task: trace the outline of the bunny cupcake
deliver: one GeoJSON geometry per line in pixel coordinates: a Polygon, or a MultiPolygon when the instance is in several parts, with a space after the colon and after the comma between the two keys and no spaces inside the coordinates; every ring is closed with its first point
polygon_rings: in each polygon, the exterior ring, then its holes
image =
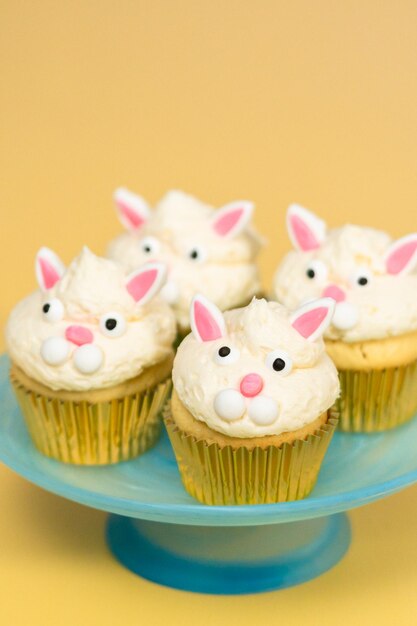
{"type": "Polygon", "coordinates": [[[180,334],[189,332],[189,308],[193,294],[201,292],[208,297],[222,310],[246,304],[260,291],[260,283],[256,260],[261,244],[261,239],[250,226],[252,203],[245,201],[233,202],[217,210],[180,191],[171,191],[164,196],[153,211],[141,197],[125,189],[118,189],[115,193],[116,206],[120,220],[127,231],[111,242],[108,251],[109,257],[123,263],[129,271],[150,260],[165,262],[168,268],[168,278],[160,294],[172,307],[176,315],[180,334]]]}
{"type": "Polygon", "coordinates": [[[318,300],[291,313],[280,304],[256,298],[246,307],[222,313],[215,305],[202,296],[195,296],[191,306],[191,332],[181,343],[174,361],[172,401],[166,412],[166,424],[185,488],[192,495],[205,504],[240,504],[263,503],[300,499],[306,496],[314,486],[323,458],[337,422],[329,411],[340,391],[336,369],[325,351],[321,335],[330,322],[335,303],[329,298],[318,300]]]}
{"type": "Polygon", "coordinates": [[[107,464],[132,458],[153,444],[160,430],[160,413],[170,389],[170,375],[173,357],[172,345],[175,335],[175,319],[168,305],[154,297],[163,283],[165,272],[164,265],[153,263],[127,275],[123,267],[115,262],[97,257],[86,248],[66,269],[56,254],[43,247],[36,257],[36,274],[40,289],[20,302],[11,313],[6,327],[6,340],[11,362],[11,380],[32,437],[38,449],[46,455],[65,462],[81,464],[107,464]]]}
{"type": "Polygon", "coordinates": [[[410,234],[394,242],[388,234],[374,229],[351,225],[328,231],[324,222],[309,211],[297,205],[291,205],[288,210],[287,223],[289,234],[295,249],[286,256],[280,265],[274,279],[274,297],[287,306],[294,307],[313,298],[324,296],[333,298],[336,303],[333,319],[325,334],[327,350],[340,372],[342,392],[338,405],[340,412],[340,428],[349,431],[373,431],[391,428],[411,418],[417,410],[417,295],[417,234],[410,234]]]}

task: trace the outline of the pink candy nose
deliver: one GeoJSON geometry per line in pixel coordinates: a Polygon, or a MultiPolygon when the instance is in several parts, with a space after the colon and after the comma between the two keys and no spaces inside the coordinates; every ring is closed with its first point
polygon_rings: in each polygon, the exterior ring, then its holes
{"type": "Polygon", "coordinates": [[[72,325],[66,328],[65,335],[66,339],[71,342],[78,346],[81,346],[85,344],[92,343],[94,338],[92,332],[88,329],[82,326],[72,325]]]}
{"type": "Polygon", "coordinates": [[[334,284],[329,284],[324,290],[322,294],[323,297],[329,297],[333,299],[337,302],[341,302],[345,300],[346,299],[346,295],[344,291],[336,285],[334,284]]]}
{"type": "Polygon", "coordinates": [[[259,394],[262,389],[264,384],[262,378],[258,374],[254,373],[250,373],[244,377],[241,381],[240,386],[240,391],[243,396],[248,397],[253,397],[259,394]]]}

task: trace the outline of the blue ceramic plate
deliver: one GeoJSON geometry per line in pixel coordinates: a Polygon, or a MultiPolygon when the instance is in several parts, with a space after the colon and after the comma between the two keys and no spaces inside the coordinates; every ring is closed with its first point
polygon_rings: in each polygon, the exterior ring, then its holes
{"type": "Polygon", "coordinates": [[[417,418],[392,432],[370,435],[336,433],[324,462],[317,485],[309,497],[301,501],[268,505],[211,507],[199,504],[186,493],[182,486],[168,438],[164,436],[156,447],[137,459],[114,466],[87,468],[65,465],[43,457],[32,445],[8,380],[8,359],[4,355],[0,359],[0,460],[25,478],[51,492],[89,506],[122,515],[149,520],[193,525],[236,526],[270,524],[310,519],[357,507],[397,491],[417,481],[417,418]]]}

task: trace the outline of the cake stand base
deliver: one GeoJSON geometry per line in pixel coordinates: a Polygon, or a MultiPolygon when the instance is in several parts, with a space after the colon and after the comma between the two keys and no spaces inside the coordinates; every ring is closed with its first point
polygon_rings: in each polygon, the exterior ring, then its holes
{"type": "Polygon", "coordinates": [[[314,578],[331,568],[343,557],[350,543],[350,525],[346,514],[342,513],[303,521],[270,525],[229,527],[179,525],[170,523],[152,522],[111,514],[107,526],[107,540],[112,553],[126,568],[147,579],[165,586],[195,592],[215,594],[241,594],[261,592],[293,586],[314,578]]]}

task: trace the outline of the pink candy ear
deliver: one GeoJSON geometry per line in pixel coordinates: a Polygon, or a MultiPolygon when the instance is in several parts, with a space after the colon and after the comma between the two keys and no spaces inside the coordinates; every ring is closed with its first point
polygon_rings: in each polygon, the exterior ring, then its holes
{"type": "Polygon", "coordinates": [[[417,264],[417,233],[413,233],[402,238],[394,242],[389,248],[384,258],[387,272],[392,275],[405,274],[411,272],[417,264]]]}
{"type": "Polygon", "coordinates": [[[213,341],[222,337],[226,334],[225,324],[223,315],[219,309],[211,302],[201,295],[197,295],[192,299],[190,314],[190,323],[192,331],[197,340],[201,342],[206,342],[213,341]]]}
{"type": "Polygon", "coordinates": [[[42,291],[46,291],[52,288],[61,278],[65,271],[65,267],[63,263],[57,255],[53,251],[46,247],[42,247],[37,253],[35,263],[35,272],[38,283],[42,291]]]}
{"type": "Polygon", "coordinates": [[[331,321],[335,308],[336,302],[331,298],[321,298],[306,304],[296,310],[291,317],[290,321],[292,326],[301,336],[310,341],[314,341],[324,333],[331,321]]]}
{"type": "Polygon", "coordinates": [[[308,251],[319,248],[326,238],[326,223],[308,210],[296,204],[293,204],[288,207],[287,214],[287,227],[290,239],[295,248],[304,251],[308,251]]]}
{"type": "Polygon", "coordinates": [[[164,264],[158,263],[149,263],[143,266],[129,275],[126,280],[126,289],[132,297],[137,303],[142,305],[150,301],[160,289],[165,281],[166,277],[166,268],[164,264]]]}
{"type": "Polygon", "coordinates": [[[238,201],[228,204],[217,211],[212,222],[212,226],[217,235],[224,237],[232,237],[238,235],[246,227],[250,220],[253,210],[253,204],[248,201],[238,201]]]}
{"type": "Polygon", "coordinates": [[[114,194],[114,198],[119,218],[124,227],[129,230],[139,230],[149,218],[150,214],[150,210],[146,201],[139,196],[124,188],[118,188],[114,194]]]}

